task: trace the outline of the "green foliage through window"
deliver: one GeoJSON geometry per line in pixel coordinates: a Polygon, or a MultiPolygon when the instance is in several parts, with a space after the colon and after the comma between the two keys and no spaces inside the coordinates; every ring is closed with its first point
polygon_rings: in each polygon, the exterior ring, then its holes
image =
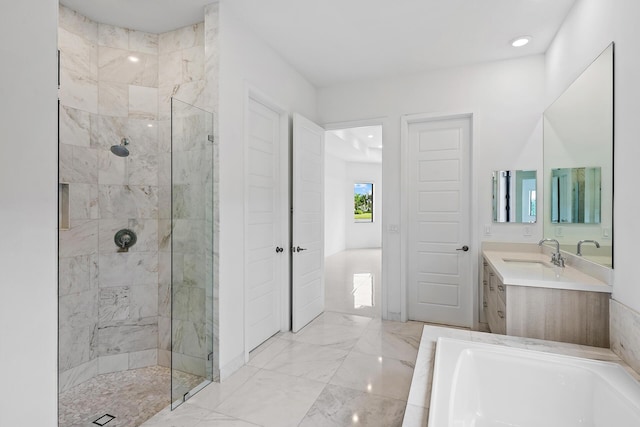
{"type": "Polygon", "coordinates": [[[355,222],[373,222],[373,183],[356,183],[354,186],[354,218],[355,222]]]}

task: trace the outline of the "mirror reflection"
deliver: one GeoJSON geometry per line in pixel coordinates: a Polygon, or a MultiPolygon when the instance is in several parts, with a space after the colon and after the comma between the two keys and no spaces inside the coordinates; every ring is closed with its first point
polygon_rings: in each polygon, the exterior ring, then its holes
{"type": "Polygon", "coordinates": [[[613,191],[613,71],[614,47],[612,43],[569,87],[544,113],[544,173],[543,178],[545,194],[544,213],[544,237],[557,239],[565,251],[576,254],[578,241],[598,241],[600,246],[588,245],[581,249],[584,258],[606,266],[612,267],[613,191]]]}
{"type": "Polygon", "coordinates": [[[537,172],[534,170],[503,170],[493,172],[493,221],[503,223],[535,223],[537,215],[537,172]]]}
{"type": "Polygon", "coordinates": [[[552,170],[551,187],[551,223],[568,223],[599,224],[601,220],[601,167],[583,167],[579,168],[564,168],[552,170]]]}

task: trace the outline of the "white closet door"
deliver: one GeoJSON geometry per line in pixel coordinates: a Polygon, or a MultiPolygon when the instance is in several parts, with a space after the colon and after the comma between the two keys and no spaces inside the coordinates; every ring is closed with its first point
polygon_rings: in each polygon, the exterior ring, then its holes
{"type": "Polygon", "coordinates": [[[324,308],[324,129],[302,116],[295,114],[293,118],[293,144],[292,155],[293,161],[292,194],[292,324],[293,332],[297,332],[312,320],[323,312],[324,308]]]}
{"type": "Polygon", "coordinates": [[[281,281],[288,279],[281,277],[279,265],[287,254],[276,250],[277,246],[285,247],[281,239],[281,216],[287,214],[280,209],[280,198],[287,196],[281,194],[279,185],[281,169],[280,162],[280,114],[250,97],[246,122],[247,141],[246,164],[245,248],[246,326],[246,344],[249,351],[280,331],[280,312],[281,308],[280,293],[281,281]]]}
{"type": "Polygon", "coordinates": [[[407,270],[409,319],[459,326],[472,326],[472,299],[471,258],[468,248],[470,240],[470,146],[471,118],[450,118],[445,119],[418,121],[408,123],[407,166],[407,205],[408,213],[407,236],[407,270]]]}

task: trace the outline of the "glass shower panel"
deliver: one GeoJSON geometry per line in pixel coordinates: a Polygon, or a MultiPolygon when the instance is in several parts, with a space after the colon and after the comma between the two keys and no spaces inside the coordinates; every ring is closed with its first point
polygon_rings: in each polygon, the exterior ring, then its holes
{"type": "Polygon", "coordinates": [[[171,108],[171,321],[171,378],[172,408],[177,407],[212,380],[213,364],[213,170],[213,114],[172,97],[171,108]]]}

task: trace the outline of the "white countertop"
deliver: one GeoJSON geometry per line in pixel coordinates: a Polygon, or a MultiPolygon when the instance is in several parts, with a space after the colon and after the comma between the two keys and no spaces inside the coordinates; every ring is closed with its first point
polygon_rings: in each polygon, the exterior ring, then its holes
{"type": "Polygon", "coordinates": [[[587,274],[571,266],[557,267],[550,262],[550,258],[547,254],[530,252],[519,252],[491,250],[484,250],[483,256],[499,276],[503,284],[508,285],[585,291],[611,293],[613,289],[610,285],[587,274]],[[504,260],[542,261],[545,264],[535,263],[528,263],[508,262],[504,260]]]}

